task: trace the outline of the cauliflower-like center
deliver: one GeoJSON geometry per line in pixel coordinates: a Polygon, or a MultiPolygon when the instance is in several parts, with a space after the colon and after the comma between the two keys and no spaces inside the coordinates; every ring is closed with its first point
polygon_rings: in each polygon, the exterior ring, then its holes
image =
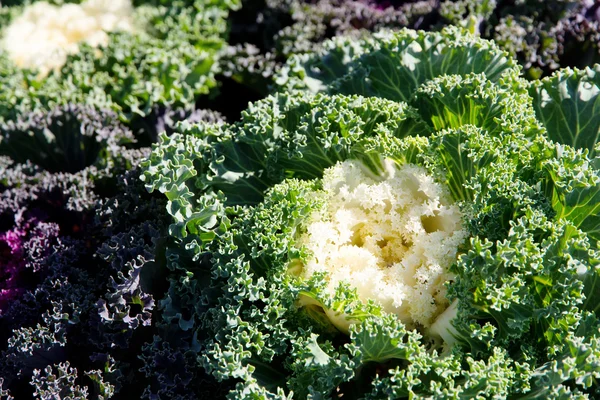
{"type": "MultiPolygon", "coordinates": [[[[455,260],[458,247],[467,237],[462,225],[462,216],[458,207],[452,203],[449,195],[441,184],[435,182],[424,168],[413,165],[388,168],[388,175],[378,180],[366,171],[359,161],[346,161],[324,171],[323,188],[327,206],[310,217],[306,230],[300,240],[312,256],[304,262],[301,274],[307,278],[317,272],[325,272],[328,278],[327,289],[332,295],[340,283],[345,282],[357,290],[360,299],[364,301],[371,299],[379,303],[384,311],[395,314],[409,327],[421,326],[427,328],[448,306],[445,283],[454,278],[448,269],[455,260]]],[[[325,310],[331,321],[342,330],[347,330],[350,322],[325,310]]]]}
{"type": "Polygon", "coordinates": [[[133,7],[130,0],[87,0],[79,5],[75,4],[67,4],[60,6],[55,6],[43,1],[35,3],[26,7],[21,15],[17,18],[6,28],[2,42],[2,46],[8,53],[13,62],[23,68],[38,69],[43,76],[51,70],[60,68],[66,60],[67,56],[78,51],[80,43],[86,43],[94,47],[106,45],[108,41],[107,32],[116,31],[133,31],[132,19],[133,7]]]}

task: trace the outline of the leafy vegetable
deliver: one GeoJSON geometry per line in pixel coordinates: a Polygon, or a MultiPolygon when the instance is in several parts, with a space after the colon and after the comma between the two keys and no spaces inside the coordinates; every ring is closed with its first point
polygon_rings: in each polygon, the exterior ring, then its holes
{"type": "Polygon", "coordinates": [[[0,125],[0,154],[10,156],[12,160],[21,163],[29,161],[51,172],[76,172],[96,163],[100,157],[114,157],[122,150],[121,146],[134,141],[133,134],[121,125],[115,113],[108,111],[97,111],[90,107],[80,107],[73,105],[67,105],[58,107],[47,113],[38,112],[27,115],[26,119],[11,121],[0,125]],[[108,155],[100,155],[106,151],[108,155]]]}
{"type": "MultiPolygon", "coordinates": [[[[134,28],[130,33],[124,30],[108,33],[100,48],[83,42],[70,49],[62,68],[50,70],[46,76],[35,69],[24,69],[16,66],[6,48],[0,55],[1,70],[0,77],[4,90],[0,98],[0,117],[13,121],[20,115],[39,108],[46,110],[58,105],[71,103],[92,105],[97,108],[114,110],[122,120],[129,122],[147,116],[156,106],[193,111],[197,96],[208,94],[216,85],[215,79],[217,52],[223,46],[227,26],[225,20],[230,6],[235,8],[235,3],[197,0],[193,2],[174,1],[166,5],[141,4],[136,7],[131,18],[134,28]]],[[[19,16],[33,6],[3,8],[4,15],[0,27],[4,31],[10,28],[11,21],[18,21],[19,16]]],[[[112,3],[99,3],[95,0],[95,6],[114,7],[112,3]]]]}
{"type": "Polygon", "coordinates": [[[596,2],[584,0],[519,1],[495,0],[491,1],[457,0],[434,1],[430,0],[411,1],[379,0],[372,1],[332,0],[308,1],[300,0],[273,1],[269,0],[243,0],[241,9],[233,13],[230,18],[232,25],[229,46],[222,59],[223,74],[264,95],[268,94],[278,70],[291,56],[311,52],[333,37],[343,35],[358,37],[369,31],[375,32],[383,28],[396,29],[406,28],[439,31],[442,27],[452,25],[461,26],[486,39],[492,39],[515,58],[523,68],[528,79],[537,79],[565,67],[591,67],[600,60],[598,42],[600,31],[598,6],[596,2]]]}
{"type": "MultiPolygon", "coordinates": [[[[160,268],[154,263],[161,234],[163,203],[144,196],[140,186],[131,187],[132,183],[122,182],[116,189],[120,194],[111,199],[98,183],[93,188],[91,181],[86,189],[94,189],[101,193],[89,207],[78,211],[67,207],[68,193],[59,193],[52,187],[47,194],[40,188],[33,187],[32,196],[39,196],[34,200],[20,198],[17,218],[29,218],[1,236],[0,240],[18,235],[22,247],[13,250],[7,264],[2,263],[3,273],[13,264],[20,268],[14,278],[7,281],[8,291],[0,303],[2,309],[0,334],[4,340],[0,350],[3,361],[0,373],[7,381],[13,395],[19,397],[31,396],[31,390],[38,397],[43,394],[88,393],[90,398],[101,395],[108,399],[116,392],[129,392],[140,398],[144,382],[125,378],[131,359],[141,353],[144,335],[137,332],[150,329],[155,302],[151,292],[157,288],[148,284],[147,276],[160,275],[160,268]]],[[[0,214],[3,221],[13,215],[9,209],[0,214]]],[[[3,195],[19,194],[16,187],[4,191],[3,195]]],[[[113,174],[124,174],[121,168],[112,166],[113,174]]],[[[131,182],[137,181],[133,171],[127,179],[131,182]]],[[[103,176],[105,180],[114,181],[115,177],[103,176]]]]}
{"type": "Polygon", "coordinates": [[[358,36],[368,31],[376,31],[382,28],[396,28],[431,29],[438,21],[436,12],[438,7],[433,1],[406,1],[397,7],[380,7],[368,1],[332,0],[309,1],[297,0],[276,1],[270,0],[243,0],[241,9],[233,13],[230,18],[231,22],[230,45],[221,60],[224,75],[244,84],[265,96],[272,84],[273,76],[291,55],[309,52],[326,40],[337,35],[349,35],[358,36]]]}
{"type": "MultiPolygon", "coordinates": [[[[409,31],[385,32],[367,39],[338,38],[326,43],[317,53],[294,56],[277,78],[284,91],[251,105],[237,124],[185,124],[172,136],[163,135],[144,165],[147,188],[165,193],[172,222],[168,230],[173,240],[167,251],[171,271],[169,294],[162,304],[164,322],[194,334],[187,341],[208,373],[235,386],[228,398],[496,398],[593,398],[599,394],[597,292],[599,255],[595,217],[598,204],[599,173],[597,160],[568,141],[557,142],[551,118],[528,97],[538,89],[522,79],[515,61],[493,44],[453,28],[434,33],[409,31]],[[371,269],[368,254],[387,253],[389,243],[402,243],[392,258],[371,269]],[[424,291],[409,292],[416,284],[435,292],[432,311],[426,311],[424,291]],[[392,301],[384,295],[387,285],[398,285],[392,301]],[[447,262],[431,257],[440,250],[447,262]]],[[[568,116],[582,121],[572,137],[588,137],[585,130],[597,125],[583,106],[568,116]]],[[[553,94],[560,79],[549,79],[538,86],[553,94]]]]}
{"type": "Polygon", "coordinates": [[[10,58],[20,67],[40,70],[40,75],[44,75],[51,69],[58,69],[63,65],[68,54],[77,52],[79,44],[87,43],[93,47],[105,46],[108,41],[108,32],[119,31],[129,32],[133,30],[132,21],[132,3],[128,0],[118,0],[109,2],[102,0],[87,0],[78,5],[73,4],[58,6],[54,6],[44,2],[37,2],[24,8],[23,13],[14,19],[5,31],[2,46],[7,51],[10,58]]]}
{"type": "MultiPolygon", "coordinates": [[[[138,178],[137,166],[150,149],[130,149],[134,136],[118,119],[116,112],[69,104],[45,112],[40,110],[0,125],[0,166],[0,344],[0,374],[4,389],[0,389],[0,396],[22,398],[74,395],[83,398],[110,398],[117,395],[135,398],[151,398],[155,392],[166,393],[185,392],[187,385],[179,381],[161,385],[171,371],[161,359],[172,343],[166,339],[151,337],[160,329],[155,316],[157,299],[162,298],[165,290],[163,243],[165,234],[165,201],[147,194],[138,178]],[[146,356],[147,364],[142,372],[136,362],[138,356],[146,356]]],[[[169,128],[181,119],[219,121],[219,113],[156,107],[144,131],[169,128]]],[[[209,381],[201,369],[183,366],[213,394],[216,383],[209,381]]],[[[182,359],[184,351],[174,344],[170,355],[182,359]]]]}

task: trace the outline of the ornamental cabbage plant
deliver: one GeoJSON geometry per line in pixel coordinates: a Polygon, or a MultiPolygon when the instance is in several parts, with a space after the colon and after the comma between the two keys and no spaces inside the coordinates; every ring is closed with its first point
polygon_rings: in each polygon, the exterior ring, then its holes
{"type": "Polygon", "coordinates": [[[67,55],[78,52],[79,43],[87,43],[93,47],[104,46],[108,43],[108,32],[119,30],[129,32],[133,30],[132,21],[133,7],[129,0],[108,1],[104,0],[87,0],[80,4],[70,4],[59,6],[53,6],[43,1],[37,2],[28,7],[7,27],[1,46],[7,51],[11,60],[20,67],[26,67],[32,69],[39,69],[41,74],[45,75],[50,69],[59,68],[64,64],[67,55]]]}
{"type": "Polygon", "coordinates": [[[231,28],[230,45],[222,58],[223,74],[259,93],[266,94],[278,69],[293,55],[312,51],[324,41],[332,36],[345,35],[359,36],[367,31],[376,31],[382,28],[395,29],[406,28],[428,30],[438,30],[447,25],[462,26],[486,39],[494,40],[499,46],[515,57],[523,68],[523,75],[532,80],[552,74],[556,70],[567,66],[583,68],[599,62],[598,44],[600,40],[600,15],[598,3],[590,0],[507,1],[451,0],[391,0],[286,0],[243,0],[241,10],[230,15],[231,28]]]}
{"type": "Polygon", "coordinates": [[[165,194],[171,219],[166,255],[170,284],[167,297],[160,302],[164,324],[180,330],[182,341],[204,369],[230,388],[228,398],[362,398],[447,398],[580,399],[600,397],[600,326],[598,311],[600,180],[595,109],[600,91],[595,70],[566,70],[533,85],[523,79],[516,61],[494,44],[452,27],[435,34],[415,31],[383,32],[365,39],[335,38],[315,52],[292,57],[276,79],[281,91],[251,105],[236,124],[180,124],[179,133],[163,136],[143,165],[147,189],[165,194]]]}
{"type": "Polygon", "coordinates": [[[0,99],[0,120],[15,120],[33,110],[48,111],[58,105],[73,104],[93,106],[97,109],[113,109],[121,120],[135,127],[146,117],[153,119],[167,108],[192,112],[197,98],[208,93],[216,87],[217,53],[225,42],[228,10],[238,7],[236,1],[172,1],[157,4],[151,1],[109,0],[84,0],[62,5],[54,5],[40,1],[0,9],[0,79],[3,89],[0,99]]]}

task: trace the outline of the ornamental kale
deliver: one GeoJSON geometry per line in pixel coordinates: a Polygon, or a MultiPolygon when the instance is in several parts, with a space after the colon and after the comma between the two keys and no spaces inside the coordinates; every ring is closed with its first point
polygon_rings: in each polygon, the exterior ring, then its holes
{"type": "MultiPolygon", "coordinates": [[[[43,393],[51,394],[88,393],[91,398],[110,398],[116,393],[128,394],[139,399],[145,386],[141,371],[136,377],[135,361],[146,341],[151,339],[152,314],[155,308],[154,291],[162,297],[162,263],[154,254],[160,254],[161,239],[164,235],[164,201],[147,194],[137,178],[138,171],[133,170],[123,174],[114,184],[119,194],[97,199],[96,207],[80,212],[82,218],[78,229],[71,231],[66,223],[78,221],[73,215],[56,213],[47,216],[48,225],[55,228],[53,240],[36,244],[44,249],[37,271],[24,264],[22,274],[17,277],[19,292],[3,303],[1,336],[5,339],[0,350],[3,361],[0,373],[6,380],[14,396],[30,396],[32,389],[38,397],[43,393]]],[[[33,235],[45,225],[38,223],[28,243],[35,241],[33,235]]],[[[28,206],[34,210],[35,202],[28,206]]]]}
{"type": "Polygon", "coordinates": [[[49,112],[39,112],[30,113],[25,117],[21,116],[17,121],[10,121],[0,124],[0,154],[10,156],[15,162],[22,163],[29,161],[51,172],[78,172],[91,165],[97,165],[100,158],[114,157],[123,150],[121,146],[134,141],[133,134],[121,125],[115,113],[111,111],[97,111],[90,107],[82,107],[74,105],[66,105],[57,107],[49,112]]]}
{"type": "Polygon", "coordinates": [[[224,75],[251,88],[264,96],[271,87],[274,74],[290,56],[311,51],[325,40],[337,35],[351,35],[358,36],[368,31],[376,31],[384,27],[397,29],[405,27],[429,30],[439,23],[438,2],[429,0],[405,1],[399,7],[382,7],[369,1],[337,0],[323,0],[315,1],[293,0],[280,1],[268,0],[243,0],[241,9],[232,13],[230,17],[231,25],[230,44],[220,59],[224,75]]]}
{"type": "MultiPolygon", "coordinates": [[[[516,57],[525,69],[527,77],[532,79],[547,75],[560,68],[590,66],[600,61],[600,49],[598,45],[600,36],[599,2],[585,0],[519,1],[506,1],[502,0],[481,2],[468,1],[459,3],[470,3],[470,19],[485,19],[478,28],[483,36],[493,40],[516,57]]],[[[453,12],[449,19],[454,23],[465,19],[464,8],[459,12],[453,12]]],[[[447,2],[451,8],[453,2],[447,2]]]]}
{"type": "Polygon", "coordinates": [[[190,1],[178,1],[155,5],[151,2],[138,2],[134,8],[129,0],[87,0],[78,5],[53,6],[43,2],[35,2],[31,5],[1,8],[0,28],[5,39],[0,46],[0,79],[3,89],[0,99],[0,115],[3,119],[16,120],[20,115],[40,108],[47,110],[57,105],[70,103],[91,105],[99,109],[113,109],[121,119],[130,123],[151,113],[155,106],[193,111],[196,99],[216,87],[217,52],[223,46],[227,27],[225,20],[230,7],[235,8],[236,2],[190,1]],[[42,56],[50,48],[59,59],[42,56]],[[115,26],[105,26],[111,20],[115,26]]]}
{"type": "MultiPolygon", "coordinates": [[[[21,398],[73,395],[83,398],[109,398],[117,394],[133,398],[152,397],[152,390],[182,392],[185,385],[172,384],[164,388],[154,383],[163,381],[170,371],[164,369],[160,354],[171,342],[161,339],[154,341],[157,350],[149,344],[159,328],[155,320],[156,300],[164,297],[166,279],[164,273],[165,200],[147,193],[138,178],[137,164],[150,153],[148,148],[134,149],[141,144],[121,122],[115,112],[82,105],[67,104],[22,115],[15,121],[0,122],[0,197],[0,359],[0,374],[4,388],[10,388],[10,393],[0,389],[0,397],[12,395],[21,398]],[[150,364],[142,371],[137,357],[147,356],[150,364]]],[[[150,136],[158,130],[172,129],[178,120],[219,122],[220,114],[208,111],[155,106],[150,114],[136,126],[150,136]]],[[[200,367],[192,365],[187,368],[195,379],[211,382],[200,367]]],[[[170,353],[179,358],[183,357],[178,348],[170,353]]]]}
{"type": "Polygon", "coordinates": [[[1,278],[0,301],[0,317],[11,301],[19,297],[31,282],[31,276],[42,268],[45,260],[49,255],[59,232],[59,226],[54,223],[43,222],[42,217],[24,214],[15,215],[16,221],[12,229],[0,233],[0,274],[1,278]]]}
{"type": "Polygon", "coordinates": [[[197,362],[218,380],[232,385],[228,398],[512,398],[535,399],[597,398],[600,394],[600,323],[598,314],[600,176],[595,108],[599,88],[594,70],[566,70],[538,83],[525,82],[515,61],[494,44],[452,27],[435,34],[414,31],[384,32],[368,38],[335,38],[315,52],[293,56],[276,80],[282,91],[251,105],[236,124],[181,124],[180,133],[164,136],[144,163],[146,188],[166,194],[171,221],[166,255],[171,273],[169,294],[161,303],[163,323],[189,333],[186,347],[197,354],[197,362]]]}
{"type": "Polygon", "coordinates": [[[230,43],[221,60],[224,75],[251,88],[264,96],[269,92],[273,77],[291,55],[312,51],[326,40],[338,35],[358,36],[384,28],[397,29],[406,28],[436,31],[447,25],[457,25],[494,41],[516,58],[525,71],[524,76],[532,80],[552,74],[555,70],[565,67],[584,68],[600,61],[600,36],[599,3],[589,0],[518,1],[510,0],[419,0],[415,1],[381,0],[320,0],[316,1],[298,0],[275,1],[271,0],[243,0],[241,9],[230,14],[231,28],[230,43]]]}
{"type": "Polygon", "coordinates": [[[29,290],[33,290],[47,272],[47,260],[54,255],[54,247],[60,244],[59,236],[78,234],[89,221],[94,204],[102,190],[97,184],[128,168],[136,152],[127,150],[121,145],[133,139],[132,134],[120,124],[113,112],[98,112],[90,108],[69,105],[44,113],[34,113],[24,120],[3,124],[0,128],[0,153],[4,154],[0,167],[0,238],[2,283],[0,305],[0,315],[29,290]]]}
{"type": "MultiPolygon", "coordinates": [[[[39,111],[16,121],[3,123],[1,150],[6,155],[0,157],[0,291],[0,358],[0,375],[13,396],[27,398],[33,391],[38,395],[78,393],[100,394],[106,398],[130,384],[122,378],[123,357],[110,358],[115,345],[126,349],[134,331],[149,324],[154,302],[147,286],[142,289],[141,268],[154,260],[153,239],[162,235],[160,220],[164,203],[158,205],[143,190],[133,171],[123,176],[148,153],[144,150],[128,149],[123,145],[132,140],[132,133],[119,122],[115,113],[110,111],[97,111],[87,106],[65,105],[46,112],[39,111]],[[66,377],[77,376],[76,369],[90,380],[83,383],[66,377]],[[129,184],[116,185],[122,179],[128,179],[129,184]]],[[[142,351],[132,346],[134,357],[142,351]]],[[[132,357],[123,350],[122,355],[125,359],[132,357]]]]}

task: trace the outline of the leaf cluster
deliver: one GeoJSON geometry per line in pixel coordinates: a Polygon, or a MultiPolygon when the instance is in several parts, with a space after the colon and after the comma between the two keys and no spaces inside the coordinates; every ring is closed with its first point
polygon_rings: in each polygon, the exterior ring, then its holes
{"type": "Polygon", "coordinates": [[[343,395],[352,398],[593,398],[598,388],[596,343],[600,336],[596,302],[599,255],[595,220],[598,206],[599,170],[589,148],[597,149],[586,130],[597,125],[587,107],[595,101],[592,71],[564,72],[572,81],[565,91],[561,74],[535,85],[526,82],[513,58],[493,44],[452,27],[435,34],[411,31],[385,32],[366,39],[338,38],[327,42],[316,52],[292,57],[277,79],[282,91],[250,106],[237,124],[182,125],[179,133],[163,137],[143,166],[147,188],[165,193],[172,222],[168,230],[173,240],[167,251],[174,274],[167,299],[162,304],[169,323],[196,333],[190,346],[197,345],[199,363],[216,378],[236,385],[228,398],[324,398],[343,395]],[[410,330],[372,302],[361,302],[353,288],[341,285],[333,295],[325,294],[324,274],[301,279],[291,273],[309,256],[299,240],[309,216],[323,206],[319,194],[323,170],[345,159],[358,159],[375,175],[383,172],[382,158],[419,165],[446,186],[463,211],[469,236],[451,270],[457,277],[448,287],[451,317],[441,326],[443,341],[428,336],[426,330],[410,330]],[[336,330],[324,313],[326,309],[344,313],[356,321],[348,337],[336,330]],[[560,109],[573,134],[569,135],[550,122],[560,109]],[[303,308],[298,304],[299,295],[316,300],[303,308]]]}

